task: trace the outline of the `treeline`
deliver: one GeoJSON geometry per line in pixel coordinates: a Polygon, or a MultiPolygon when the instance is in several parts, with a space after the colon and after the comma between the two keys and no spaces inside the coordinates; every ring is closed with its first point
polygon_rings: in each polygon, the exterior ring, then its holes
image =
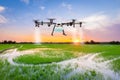
{"type": "Polygon", "coordinates": [[[3,44],[15,44],[17,42],[15,41],[7,40],[9,41],[5,40],[1,42],[0,43],[3,44]]]}
{"type": "Polygon", "coordinates": [[[97,42],[93,40],[89,41],[86,41],[85,44],[120,44],[120,41],[116,41],[104,42],[97,42]]]}
{"type": "MultiPolygon", "coordinates": [[[[116,41],[104,42],[97,42],[93,40],[88,41],[84,42],[84,44],[120,44],[120,41],[116,41]]],[[[0,42],[0,44],[34,44],[34,42],[18,42],[10,40],[6,41],[8,40],[3,40],[5,41],[0,42]]],[[[41,42],[41,44],[72,44],[74,42],[41,42]]],[[[81,44],[80,41],[79,43],[81,44]]]]}
{"type": "Polygon", "coordinates": [[[5,41],[0,42],[0,44],[33,44],[33,42],[18,42],[10,40],[6,41],[8,40],[3,40],[5,41]]]}

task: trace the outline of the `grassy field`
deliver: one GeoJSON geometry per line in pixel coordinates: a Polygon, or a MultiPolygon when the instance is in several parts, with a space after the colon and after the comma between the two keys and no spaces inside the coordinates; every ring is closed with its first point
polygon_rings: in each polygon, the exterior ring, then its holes
{"type": "Polygon", "coordinates": [[[4,50],[15,47],[15,46],[18,47],[16,45],[12,44],[0,44],[0,52],[1,54],[4,50]]]}
{"type": "MultiPolygon", "coordinates": [[[[0,61],[0,79],[3,80],[105,80],[103,77],[103,75],[93,70],[89,70],[82,73],[77,73],[67,78],[67,74],[74,70],[75,69],[77,65],[74,67],[70,67],[72,66],[68,65],[65,67],[61,67],[61,66],[54,63],[55,62],[60,62],[66,60],[73,59],[71,58],[76,58],[82,55],[89,54],[102,53],[96,57],[100,57],[104,58],[100,61],[105,61],[120,57],[120,45],[82,45],[64,44],[43,44],[39,45],[31,44],[0,44],[0,51],[7,50],[5,49],[12,48],[16,48],[20,51],[29,50],[39,48],[48,48],[48,50],[42,50],[33,54],[28,54],[22,55],[14,59],[15,62],[21,64],[31,64],[35,65],[40,64],[44,64],[49,63],[48,65],[42,66],[15,66],[8,63],[7,60],[5,60],[1,58],[0,61]]],[[[112,61],[110,65],[112,66],[110,68],[116,72],[120,72],[120,59],[119,59],[112,61]]],[[[109,78],[108,80],[110,80],[109,78]]]]}
{"type": "Polygon", "coordinates": [[[14,61],[18,63],[33,64],[41,64],[55,62],[64,61],[62,60],[70,59],[74,57],[75,57],[77,56],[72,53],[73,52],[65,51],[61,50],[63,51],[60,50],[43,50],[45,51],[41,51],[37,53],[31,54],[29,54],[23,55],[15,59],[14,61]]]}

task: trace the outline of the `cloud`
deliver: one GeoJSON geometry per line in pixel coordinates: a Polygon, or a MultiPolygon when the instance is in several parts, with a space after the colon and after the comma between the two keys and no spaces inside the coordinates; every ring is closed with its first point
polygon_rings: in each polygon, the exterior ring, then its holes
{"type": "Polygon", "coordinates": [[[20,0],[23,2],[27,4],[29,4],[29,0],[20,0]]]}
{"type": "Polygon", "coordinates": [[[83,19],[83,21],[87,22],[85,24],[85,28],[88,29],[93,29],[91,30],[96,29],[103,29],[107,27],[110,27],[108,26],[113,24],[113,20],[111,23],[110,19],[111,21],[110,17],[104,14],[96,14],[89,16],[83,19]]]}
{"type": "Polygon", "coordinates": [[[5,9],[5,7],[1,6],[0,7],[0,12],[3,12],[5,9]]]}
{"type": "Polygon", "coordinates": [[[43,10],[46,8],[43,6],[41,6],[40,9],[43,10]]]}
{"type": "Polygon", "coordinates": [[[0,25],[2,23],[6,23],[7,21],[7,20],[4,16],[0,15],[0,25]]]}
{"type": "Polygon", "coordinates": [[[62,5],[62,7],[69,9],[67,10],[72,10],[72,5],[71,4],[67,4],[63,2],[62,5]]]}
{"type": "Polygon", "coordinates": [[[82,20],[83,21],[87,22],[83,24],[84,32],[84,33],[87,39],[88,38],[90,37],[90,39],[94,39],[96,41],[109,41],[116,40],[120,41],[120,36],[119,38],[120,31],[119,33],[120,27],[119,28],[120,24],[120,15],[114,15],[114,17],[108,15],[103,13],[99,14],[95,14],[87,17],[82,20]]]}

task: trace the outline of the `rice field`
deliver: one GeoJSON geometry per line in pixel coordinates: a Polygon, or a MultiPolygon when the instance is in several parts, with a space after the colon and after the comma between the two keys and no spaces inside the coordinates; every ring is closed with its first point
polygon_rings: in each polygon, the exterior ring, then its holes
{"type": "Polygon", "coordinates": [[[119,80],[120,78],[120,45],[102,45],[104,44],[98,45],[84,45],[64,44],[43,44],[39,45],[31,44],[0,44],[0,52],[1,50],[0,57],[0,80],[119,80]]]}

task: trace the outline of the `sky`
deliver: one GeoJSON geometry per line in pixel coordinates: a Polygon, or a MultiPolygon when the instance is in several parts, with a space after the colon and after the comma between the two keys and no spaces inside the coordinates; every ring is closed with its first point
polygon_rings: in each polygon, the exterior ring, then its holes
{"type": "Polygon", "coordinates": [[[70,19],[76,19],[78,23],[80,21],[81,21],[85,22],[83,24],[82,31],[81,28],[80,29],[78,25],[76,25],[76,28],[74,28],[70,26],[64,26],[64,29],[67,35],[68,36],[63,36],[62,33],[55,32],[54,36],[52,36],[50,35],[52,31],[53,26],[49,27],[46,26],[48,25],[41,26],[39,29],[40,33],[39,34],[40,41],[45,42],[70,42],[74,40],[75,41],[82,41],[80,40],[84,39],[84,41],[89,41],[91,40],[104,42],[102,41],[120,41],[120,0],[0,0],[0,41],[7,40],[11,40],[19,42],[34,42],[35,40],[35,27],[33,20],[35,19],[47,21],[47,18],[55,18],[57,19],[56,22],[67,22],[72,20],[70,19]]]}

